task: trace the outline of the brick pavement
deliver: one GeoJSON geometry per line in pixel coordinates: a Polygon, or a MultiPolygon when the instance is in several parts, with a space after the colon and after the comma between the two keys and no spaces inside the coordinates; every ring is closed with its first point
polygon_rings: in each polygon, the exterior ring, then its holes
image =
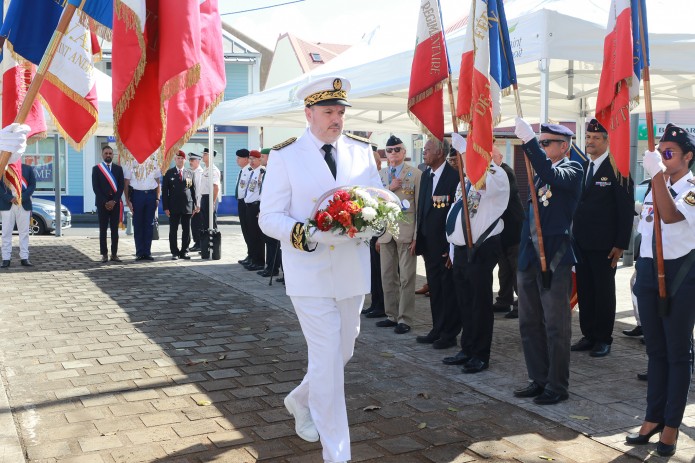
{"type": "MultiPolygon", "coordinates": [[[[29,270],[14,265],[2,275],[0,361],[11,414],[0,393],[0,461],[117,463],[146,462],[240,462],[320,463],[320,445],[306,443],[293,434],[293,424],[281,401],[303,376],[306,357],[304,340],[283,288],[229,263],[242,257],[237,226],[223,237],[223,261],[169,261],[167,240],[155,242],[155,263],[98,264],[98,240],[91,238],[32,237],[32,260],[37,266],[29,270]]],[[[511,396],[511,389],[526,379],[516,321],[497,318],[491,368],[477,375],[461,375],[458,368],[441,365],[440,359],[456,350],[438,351],[414,342],[415,335],[426,331],[429,318],[427,299],[418,297],[418,320],[412,332],[402,336],[375,327],[372,320],[364,320],[354,359],[347,366],[346,383],[354,462],[453,463],[484,461],[626,462],[660,458],[648,454],[655,446],[631,448],[622,444],[625,432],[640,425],[646,387],[633,376],[644,369],[645,357],[641,344],[617,334],[612,354],[603,360],[573,353],[569,402],[544,408],[511,396]],[[370,404],[381,408],[365,412],[370,404]]],[[[693,427],[695,407],[691,398],[674,462],[694,461],[693,427]]],[[[626,293],[619,296],[621,310],[615,332],[633,323],[626,293]]],[[[625,286],[632,269],[618,270],[619,287],[625,286]]],[[[122,239],[122,255],[133,253],[132,240],[122,239]]]]}

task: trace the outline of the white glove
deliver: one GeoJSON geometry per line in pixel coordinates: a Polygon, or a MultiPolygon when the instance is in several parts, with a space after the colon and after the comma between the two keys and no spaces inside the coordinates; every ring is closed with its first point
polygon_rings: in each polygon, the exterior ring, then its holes
{"type": "Polygon", "coordinates": [[[527,143],[536,137],[536,135],[532,128],[526,121],[521,118],[517,116],[516,118],[515,135],[525,143],[527,143]]]}
{"type": "Polygon", "coordinates": [[[317,229],[313,229],[307,236],[307,242],[311,244],[312,243],[317,243],[327,245],[337,245],[344,244],[350,242],[355,240],[346,235],[339,235],[335,234],[330,231],[323,232],[317,229]]]}
{"type": "Polygon", "coordinates": [[[465,138],[459,134],[455,132],[451,135],[452,139],[451,143],[453,147],[458,153],[465,154],[467,145],[465,138]]]}
{"type": "Polygon", "coordinates": [[[30,130],[29,125],[14,123],[0,130],[0,151],[6,151],[12,153],[9,163],[13,163],[17,161],[25,151],[27,136],[30,130]]]}
{"type": "Polygon", "coordinates": [[[659,152],[655,151],[650,151],[646,150],[644,154],[643,161],[643,169],[647,172],[650,177],[654,177],[658,173],[665,171],[665,166],[662,161],[662,158],[659,152]]]}

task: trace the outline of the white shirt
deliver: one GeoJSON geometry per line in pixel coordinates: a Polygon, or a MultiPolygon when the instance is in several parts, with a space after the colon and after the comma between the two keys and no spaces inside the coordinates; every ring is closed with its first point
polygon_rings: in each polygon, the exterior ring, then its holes
{"type": "MultiPolygon", "coordinates": [[[[670,260],[685,256],[695,247],[695,206],[689,203],[695,203],[695,185],[688,180],[693,179],[693,174],[689,171],[684,177],[680,179],[673,185],[668,184],[677,194],[675,201],[677,209],[685,216],[685,220],[671,224],[665,224],[662,220],[662,235],[664,259],[670,260]]],[[[647,258],[653,258],[652,246],[654,225],[653,218],[653,202],[651,190],[645,198],[637,230],[642,236],[639,256],[647,258]]]]}
{"type": "Polygon", "coordinates": [[[248,183],[244,199],[247,204],[254,202],[259,201],[261,196],[261,183],[263,179],[263,174],[265,169],[262,165],[251,171],[249,177],[248,183]]]}
{"type": "MultiPolygon", "coordinates": [[[[209,176],[208,174],[209,170],[206,166],[203,170],[201,181],[200,195],[206,195],[210,194],[209,176]]],[[[219,187],[220,183],[220,170],[213,164],[213,184],[219,187]]]]}
{"type": "Polygon", "coordinates": [[[136,190],[146,191],[156,189],[159,185],[158,180],[160,179],[161,175],[155,156],[151,156],[144,163],[140,164],[135,160],[127,162],[122,165],[124,173],[124,179],[129,180],[132,188],[136,190]]]}
{"type": "Polygon", "coordinates": [[[238,195],[237,199],[245,199],[250,175],[253,170],[248,164],[240,171],[240,175],[238,179],[238,195]]]}
{"type": "Polygon", "coordinates": [[[443,163],[434,171],[430,168],[428,173],[426,174],[428,175],[432,175],[430,174],[434,173],[434,177],[432,179],[432,193],[434,196],[438,183],[439,179],[440,179],[444,169],[444,165],[446,164],[446,161],[443,163]]]}
{"type": "MultiPolygon", "coordinates": [[[[492,224],[496,219],[500,218],[506,209],[509,198],[510,187],[509,180],[504,170],[495,164],[491,164],[486,177],[486,190],[476,190],[475,185],[471,187],[468,194],[469,204],[469,217],[471,203],[479,193],[480,198],[477,210],[470,220],[472,238],[475,244],[480,237],[492,224]]],[[[461,221],[462,208],[457,214],[454,232],[446,238],[453,245],[462,246],[466,244],[466,234],[461,221]]],[[[504,227],[501,218],[486,239],[501,233],[504,227]]],[[[461,187],[460,182],[457,191],[457,202],[461,197],[461,187]]],[[[449,256],[454,256],[452,251],[449,256]]],[[[453,205],[449,213],[454,209],[453,205]]]]}
{"type": "Polygon", "coordinates": [[[193,182],[196,194],[196,204],[200,206],[200,198],[201,196],[200,191],[202,179],[203,172],[203,168],[199,165],[195,170],[192,170],[193,174],[193,182]]]}

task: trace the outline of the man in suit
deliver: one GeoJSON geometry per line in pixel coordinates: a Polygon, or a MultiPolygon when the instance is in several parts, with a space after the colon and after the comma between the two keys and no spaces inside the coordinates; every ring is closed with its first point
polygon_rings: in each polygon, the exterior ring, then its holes
{"type": "Polygon", "coordinates": [[[122,262],[118,255],[118,228],[122,215],[122,198],[125,183],[123,170],[121,166],[113,163],[113,148],[106,144],[102,149],[102,156],[103,162],[93,167],[92,172],[92,187],[95,194],[95,205],[97,209],[99,224],[99,236],[100,252],[103,264],[108,261],[107,234],[107,229],[110,229],[111,237],[111,261],[122,262]]]}
{"type": "Polygon", "coordinates": [[[21,163],[21,202],[12,190],[2,183],[0,194],[2,198],[0,205],[0,211],[2,211],[2,268],[9,267],[11,261],[12,245],[12,235],[15,223],[19,234],[20,262],[22,266],[30,267],[34,265],[29,260],[29,240],[32,203],[31,197],[36,189],[36,180],[34,167],[21,163]]]}
{"type": "Polygon", "coordinates": [[[583,337],[571,347],[572,351],[589,351],[591,357],[604,357],[610,353],[616,310],[615,276],[617,264],[624,250],[628,248],[631,239],[634,207],[633,184],[626,179],[620,178],[609,150],[608,131],[595,119],[591,119],[586,130],[586,151],[590,158],[584,167],[584,179],[581,199],[574,217],[573,232],[579,256],[576,270],[580,325],[583,337]]]}
{"type": "Polygon", "coordinates": [[[530,381],[527,385],[514,391],[516,397],[534,397],[535,404],[544,405],[555,404],[568,398],[571,327],[570,295],[572,287],[571,268],[576,262],[572,244],[571,231],[572,220],[581,195],[582,169],[580,164],[567,158],[571,145],[573,133],[564,126],[553,124],[542,124],[540,140],[536,139],[534,131],[526,121],[517,116],[515,133],[523,142],[522,146],[536,173],[534,181],[538,202],[539,221],[541,226],[543,248],[548,271],[543,274],[540,262],[540,250],[534,213],[530,197],[522,228],[517,277],[519,296],[519,326],[527,370],[530,381]]]}
{"type": "Polygon", "coordinates": [[[184,152],[180,150],[175,157],[175,166],[165,173],[162,186],[163,209],[170,221],[169,238],[170,250],[172,254],[172,260],[183,259],[190,259],[188,252],[188,247],[190,243],[190,223],[192,214],[197,207],[193,172],[189,169],[184,168],[186,156],[184,152]],[[182,241],[180,249],[178,245],[178,228],[180,223],[182,227],[182,241]]]}
{"type": "Polygon", "coordinates": [[[271,153],[261,202],[260,225],[264,233],[282,242],[286,290],[292,301],[308,346],[308,372],[299,386],[289,393],[283,402],[295,419],[295,430],[302,439],[313,442],[321,439],[324,461],[335,463],[351,460],[349,431],[344,392],[344,366],[352,356],[360,324],[360,312],[365,296],[370,290],[369,248],[359,240],[318,230],[308,237],[304,225],[322,195],[342,185],[362,185],[382,188],[369,143],[365,140],[342,134],[349,82],[336,76],[313,80],[297,91],[297,96],[304,100],[308,128],[298,140],[292,139],[274,147],[275,153],[271,153]]]}
{"type": "Polygon", "coordinates": [[[502,217],[504,228],[500,236],[502,251],[498,264],[498,271],[499,289],[496,301],[493,305],[493,311],[506,312],[505,318],[518,318],[518,301],[514,300],[514,293],[518,295],[517,278],[517,265],[521,228],[524,217],[523,205],[521,201],[514,171],[509,165],[503,162],[502,154],[497,147],[493,145],[492,156],[493,162],[504,170],[508,178],[510,189],[507,206],[502,217]]]}
{"type": "Polygon", "coordinates": [[[406,148],[398,137],[392,135],[387,141],[385,150],[389,165],[380,172],[382,184],[400,198],[402,202],[407,200],[408,208],[404,212],[404,220],[398,222],[400,232],[396,238],[387,232],[378,238],[376,248],[380,255],[381,275],[385,312],[388,318],[375,323],[379,327],[393,327],[396,334],[403,334],[410,331],[415,309],[415,285],[417,258],[415,254],[416,236],[416,223],[415,216],[422,172],[406,163],[406,148]]]}
{"type": "Polygon", "coordinates": [[[428,167],[422,175],[417,203],[416,222],[416,254],[424,257],[427,281],[429,287],[432,318],[432,330],[426,335],[417,337],[416,342],[432,344],[434,349],[442,349],[454,346],[461,327],[453,284],[453,279],[449,256],[449,245],[447,241],[445,227],[447,214],[454,200],[460,175],[445,161],[451,147],[446,138],[443,142],[431,137],[425,144],[423,153],[424,161],[428,167]]]}

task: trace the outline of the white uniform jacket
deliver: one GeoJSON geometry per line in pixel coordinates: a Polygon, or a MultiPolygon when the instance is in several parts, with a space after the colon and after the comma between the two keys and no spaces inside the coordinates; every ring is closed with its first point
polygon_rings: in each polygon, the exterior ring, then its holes
{"type": "Polygon", "coordinates": [[[322,297],[341,299],[370,293],[370,258],[368,246],[354,240],[335,245],[318,244],[312,253],[294,248],[291,242],[291,233],[296,222],[304,223],[309,219],[317,200],[326,192],[337,187],[357,185],[382,187],[370,145],[343,135],[334,143],[338,178],[333,178],[315,139],[308,129],[298,140],[271,153],[261,198],[259,225],[265,234],[281,242],[287,295],[291,296],[322,297]]]}

